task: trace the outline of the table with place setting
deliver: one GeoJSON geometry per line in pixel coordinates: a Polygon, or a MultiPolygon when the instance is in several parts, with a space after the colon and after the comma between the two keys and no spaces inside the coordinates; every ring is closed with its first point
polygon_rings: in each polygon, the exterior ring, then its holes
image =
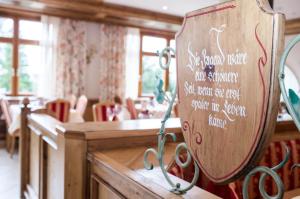
{"type": "MultiPolygon", "coordinates": [[[[140,103],[142,104],[135,104],[135,107],[139,114],[139,118],[142,119],[152,118],[153,119],[158,119],[163,118],[168,108],[168,106],[164,104],[158,104],[156,103],[152,105],[149,103],[150,104],[146,104],[140,103]]],[[[175,116],[173,111],[172,110],[171,116],[173,117],[175,116]]]]}
{"type": "MultiPolygon", "coordinates": [[[[21,121],[21,109],[22,105],[20,104],[14,104],[9,106],[9,110],[12,120],[12,122],[8,129],[8,133],[12,134],[18,130],[20,129],[21,121]]],[[[74,109],[70,109],[68,123],[80,123],[84,122],[84,120],[82,116],[74,109]]],[[[46,108],[42,105],[38,104],[31,104],[28,106],[35,110],[42,109],[46,108]]]]}

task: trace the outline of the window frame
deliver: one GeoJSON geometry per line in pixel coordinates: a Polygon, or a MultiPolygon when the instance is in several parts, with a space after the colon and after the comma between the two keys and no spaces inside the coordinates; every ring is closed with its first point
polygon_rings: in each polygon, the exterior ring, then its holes
{"type": "Polygon", "coordinates": [[[0,17],[7,18],[9,18],[13,20],[13,33],[12,37],[8,38],[9,37],[1,37],[0,35],[0,43],[11,44],[12,46],[12,68],[13,72],[11,78],[11,89],[10,93],[6,93],[6,95],[11,96],[21,96],[19,95],[25,96],[29,96],[33,94],[31,93],[19,93],[19,79],[20,79],[18,74],[19,66],[19,58],[20,60],[19,53],[19,49],[21,45],[33,45],[37,46],[40,45],[40,41],[36,40],[22,39],[19,37],[20,23],[21,20],[37,21],[41,21],[41,17],[23,17],[8,15],[0,15],[0,17]]]}
{"type": "MultiPolygon", "coordinates": [[[[171,40],[175,40],[175,33],[168,33],[170,32],[164,33],[165,32],[159,33],[155,31],[143,30],[141,30],[140,33],[140,47],[139,74],[138,93],[138,97],[153,97],[153,95],[144,95],[142,91],[143,91],[142,85],[143,67],[143,56],[151,56],[158,57],[157,53],[149,52],[144,52],[143,49],[143,37],[145,36],[156,37],[166,39],[167,43],[167,46],[170,46],[171,40]]],[[[166,71],[165,69],[164,83],[164,87],[166,91],[169,90],[170,76],[169,78],[170,73],[168,68],[166,71]]],[[[171,57],[174,58],[176,57],[172,53],[171,57]]],[[[164,49],[159,49],[162,50],[164,49]]]]}

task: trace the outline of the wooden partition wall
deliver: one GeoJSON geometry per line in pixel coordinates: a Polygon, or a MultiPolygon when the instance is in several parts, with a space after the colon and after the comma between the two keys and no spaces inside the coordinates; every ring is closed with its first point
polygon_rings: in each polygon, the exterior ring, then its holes
{"type": "MultiPolygon", "coordinates": [[[[157,143],[157,133],[160,126],[160,120],[148,120],[115,122],[99,123],[63,124],[51,117],[45,114],[38,114],[30,111],[29,107],[25,106],[22,110],[21,139],[20,153],[21,163],[21,198],[57,199],[68,198],[72,199],[91,198],[182,198],[169,191],[169,186],[165,183],[160,171],[145,171],[143,168],[143,155],[146,149],[150,147],[155,147],[157,143]]],[[[183,140],[181,134],[180,123],[178,119],[172,119],[167,125],[168,131],[176,133],[179,141],[183,140]]],[[[218,198],[204,191],[198,188],[194,188],[188,196],[210,198],[218,198]]],[[[166,163],[170,161],[173,157],[176,143],[168,143],[166,149],[166,163]]],[[[152,157],[153,162],[156,163],[154,157],[152,157]]]]}

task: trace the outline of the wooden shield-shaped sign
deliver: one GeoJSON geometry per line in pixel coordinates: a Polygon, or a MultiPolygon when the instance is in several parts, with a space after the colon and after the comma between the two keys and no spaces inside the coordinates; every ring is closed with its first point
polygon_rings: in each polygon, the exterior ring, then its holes
{"type": "Polygon", "coordinates": [[[179,110],[185,140],[193,157],[209,179],[217,183],[228,183],[249,172],[255,165],[262,155],[264,149],[268,144],[275,127],[279,103],[278,66],[284,39],[284,16],[273,12],[266,0],[236,0],[192,12],[187,14],[181,31],[177,33],[176,38],[179,110]]]}

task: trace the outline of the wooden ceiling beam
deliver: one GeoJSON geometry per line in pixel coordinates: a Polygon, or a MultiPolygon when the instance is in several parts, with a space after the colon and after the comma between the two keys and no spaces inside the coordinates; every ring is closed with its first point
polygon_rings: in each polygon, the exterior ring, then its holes
{"type": "Polygon", "coordinates": [[[286,33],[287,35],[300,34],[300,18],[298,18],[296,19],[288,20],[286,23],[286,33]]]}
{"type": "Polygon", "coordinates": [[[92,17],[101,16],[108,16],[134,18],[140,19],[157,21],[167,23],[176,24],[180,25],[182,22],[182,17],[174,16],[166,14],[160,13],[155,12],[142,9],[133,8],[119,5],[111,4],[93,0],[89,1],[77,0],[78,1],[56,0],[9,0],[11,1],[4,0],[0,0],[0,6],[14,6],[20,8],[26,9],[31,8],[35,10],[43,10],[47,8],[55,9],[63,11],[77,12],[75,13],[80,14],[88,14],[92,17]]]}
{"type": "Polygon", "coordinates": [[[110,24],[139,28],[143,29],[143,28],[156,30],[161,32],[161,31],[165,32],[169,34],[175,33],[181,27],[178,25],[168,24],[155,21],[143,20],[128,20],[124,18],[112,17],[100,17],[96,18],[86,14],[79,14],[74,12],[60,11],[55,10],[48,8],[42,10],[44,11],[39,11],[32,9],[13,9],[6,7],[4,8],[0,6],[0,14],[6,16],[17,16],[25,18],[34,18],[34,19],[38,18],[42,15],[47,15],[65,18],[69,18],[77,20],[82,20],[110,24]]]}
{"type": "MultiPolygon", "coordinates": [[[[0,0],[0,10],[1,14],[7,14],[33,17],[39,16],[44,14],[47,15],[83,20],[93,21],[107,23],[143,28],[151,28],[174,32],[178,31],[182,23],[183,19],[182,17],[164,14],[146,10],[106,3],[101,0],[24,0],[0,0]]],[[[300,18],[298,19],[288,20],[286,23],[286,34],[290,35],[292,34],[300,34],[300,18]]]]}

